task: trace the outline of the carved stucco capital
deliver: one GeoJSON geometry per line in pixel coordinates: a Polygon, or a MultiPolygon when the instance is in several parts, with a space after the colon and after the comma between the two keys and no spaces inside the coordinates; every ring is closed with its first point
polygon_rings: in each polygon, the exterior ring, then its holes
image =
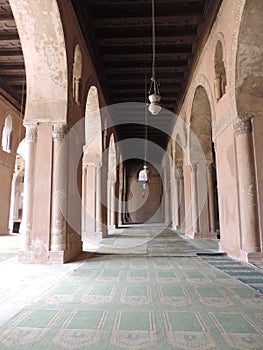
{"type": "Polygon", "coordinates": [[[27,124],[25,125],[26,129],[26,141],[33,142],[37,140],[37,124],[27,124]]]}
{"type": "Polygon", "coordinates": [[[252,131],[252,127],[251,120],[253,116],[253,114],[249,113],[244,113],[234,120],[233,127],[234,125],[234,132],[235,136],[246,133],[251,133],[252,131]]]}
{"type": "Polygon", "coordinates": [[[189,163],[190,169],[190,170],[192,173],[196,173],[197,171],[197,163],[191,163],[190,165],[189,163]]]}
{"type": "Polygon", "coordinates": [[[54,123],[53,126],[52,136],[53,140],[58,141],[63,141],[64,137],[65,137],[65,133],[66,125],[62,123],[54,123]]]}
{"type": "Polygon", "coordinates": [[[207,161],[206,164],[207,170],[208,172],[212,172],[213,170],[213,162],[211,161],[207,161]]]}

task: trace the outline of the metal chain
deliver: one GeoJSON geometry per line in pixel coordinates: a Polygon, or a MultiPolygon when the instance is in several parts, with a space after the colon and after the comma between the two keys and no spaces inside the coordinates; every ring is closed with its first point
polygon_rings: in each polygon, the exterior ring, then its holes
{"type": "Polygon", "coordinates": [[[146,74],[145,76],[145,111],[144,109],[145,117],[145,140],[144,157],[144,165],[146,165],[147,153],[147,139],[148,135],[147,122],[147,89],[146,74]]]}
{"type": "Polygon", "coordinates": [[[153,55],[152,66],[152,78],[154,81],[155,77],[155,64],[156,52],[155,47],[156,43],[155,32],[155,5],[154,0],[152,0],[152,51],[153,55]]]}

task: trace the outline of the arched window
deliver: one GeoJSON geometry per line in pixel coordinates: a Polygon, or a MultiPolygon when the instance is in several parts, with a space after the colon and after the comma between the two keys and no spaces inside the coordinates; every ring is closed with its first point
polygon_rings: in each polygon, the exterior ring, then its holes
{"type": "Polygon", "coordinates": [[[227,83],[226,78],[226,74],[224,62],[223,57],[223,48],[222,44],[218,39],[215,52],[215,59],[214,63],[215,71],[215,93],[217,101],[219,101],[226,91],[226,87],[227,83]]]}
{"type": "Polygon", "coordinates": [[[74,54],[73,71],[73,97],[76,102],[76,103],[80,104],[80,92],[81,84],[82,64],[82,56],[81,51],[79,45],[76,45],[74,54]]]}
{"type": "Polygon", "coordinates": [[[11,152],[11,143],[12,125],[12,117],[9,115],[8,115],[5,120],[5,123],[2,132],[2,150],[9,153],[11,152]]]}

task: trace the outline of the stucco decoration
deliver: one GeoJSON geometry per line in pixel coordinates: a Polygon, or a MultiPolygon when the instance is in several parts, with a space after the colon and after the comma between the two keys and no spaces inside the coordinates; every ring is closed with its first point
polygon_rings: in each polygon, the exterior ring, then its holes
{"type": "Polygon", "coordinates": [[[16,23],[21,42],[25,63],[27,83],[27,99],[25,115],[25,121],[32,120],[41,122],[49,120],[66,122],[67,98],[68,93],[66,48],[60,14],[56,0],[43,1],[41,0],[10,0],[10,4],[16,23]]]}
{"type": "Polygon", "coordinates": [[[81,103],[81,86],[82,66],[82,55],[81,50],[79,45],[77,44],[75,48],[74,54],[73,71],[73,87],[72,85],[73,91],[73,97],[76,103],[79,104],[81,103]]]}
{"type": "Polygon", "coordinates": [[[100,155],[102,151],[102,135],[101,118],[97,87],[91,86],[89,90],[86,103],[85,118],[85,148],[89,148],[90,151],[98,152],[100,155]]]}
{"type": "Polygon", "coordinates": [[[203,85],[199,85],[196,89],[192,106],[190,124],[189,144],[190,150],[190,156],[191,162],[194,162],[204,160],[204,158],[207,160],[212,160],[212,150],[211,152],[212,139],[211,110],[211,106],[208,95],[203,85]]]}
{"type": "Polygon", "coordinates": [[[263,111],[263,92],[262,88],[263,80],[263,23],[262,19],[263,17],[263,1],[251,0],[246,2],[241,20],[237,46],[236,69],[236,96],[237,110],[238,114],[243,114],[247,112],[253,112],[254,114],[263,111]]]}
{"type": "Polygon", "coordinates": [[[230,52],[229,69],[229,94],[231,103],[230,104],[231,112],[230,116],[229,116],[232,121],[237,117],[236,100],[235,89],[235,80],[236,74],[235,70],[236,64],[236,59],[237,47],[240,24],[240,23],[244,7],[246,0],[236,0],[236,15],[234,19],[234,27],[233,31],[231,48],[230,52]]]}
{"type": "Polygon", "coordinates": [[[26,130],[26,141],[33,142],[35,142],[37,139],[37,133],[38,129],[37,128],[37,124],[27,124],[26,126],[25,124],[26,130]]]}
{"type": "Polygon", "coordinates": [[[224,51],[222,43],[219,39],[216,44],[216,48],[214,58],[215,79],[214,81],[215,95],[218,102],[223,96],[226,92],[227,80],[226,76],[226,72],[224,58],[224,51]]]}
{"type": "Polygon", "coordinates": [[[251,113],[244,113],[244,114],[239,116],[234,122],[234,130],[235,136],[245,133],[251,133],[252,131],[252,125],[251,120],[253,116],[251,113]]]}

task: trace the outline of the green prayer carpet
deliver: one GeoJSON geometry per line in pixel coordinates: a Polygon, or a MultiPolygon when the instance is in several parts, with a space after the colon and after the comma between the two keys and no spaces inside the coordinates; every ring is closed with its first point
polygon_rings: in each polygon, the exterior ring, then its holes
{"type": "MultiPolygon", "coordinates": [[[[0,328],[0,350],[20,349],[55,350],[73,349],[80,350],[119,350],[123,349],[134,350],[167,350],[178,349],[195,350],[214,349],[218,350],[245,349],[263,350],[263,295],[243,280],[244,275],[229,274],[222,266],[242,267],[257,274],[257,279],[262,278],[261,270],[237,263],[225,257],[179,256],[157,256],[148,252],[144,255],[94,254],[91,258],[83,261],[78,268],[57,284],[54,289],[34,304],[27,307],[0,328]]],[[[158,236],[158,244],[164,252],[170,250],[168,235],[158,236]]],[[[187,240],[185,245],[180,244],[180,252],[187,246],[191,251],[199,250],[187,240]]],[[[158,250],[153,239],[151,243],[152,252],[158,250]]],[[[176,241],[172,244],[176,248],[176,241]]]]}

